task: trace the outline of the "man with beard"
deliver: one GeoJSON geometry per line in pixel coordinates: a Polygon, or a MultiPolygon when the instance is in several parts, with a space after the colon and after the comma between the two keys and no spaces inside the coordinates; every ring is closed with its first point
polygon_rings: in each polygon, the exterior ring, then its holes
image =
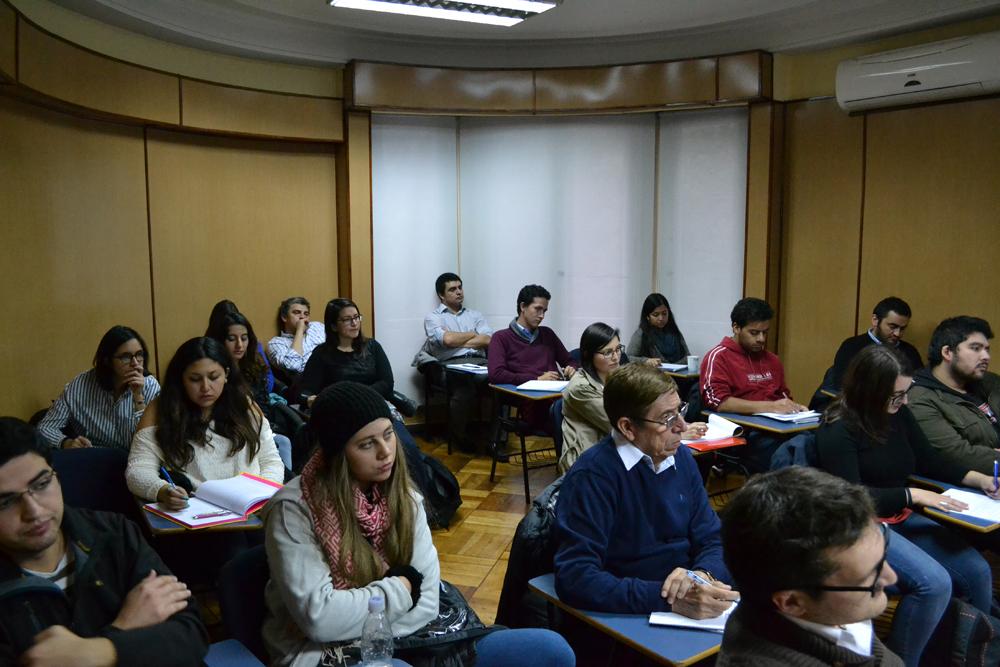
{"type": "Polygon", "coordinates": [[[864,333],[844,340],[835,356],[833,367],[832,387],[839,389],[845,372],[851,361],[861,350],[870,345],[888,344],[900,351],[915,370],[923,366],[919,352],[902,338],[910,322],[911,310],[908,304],[898,297],[890,296],[877,303],[872,312],[872,326],[864,333]]]}
{"type": "Polygon", "coordinates": [[[929,441],[944,457],[966,468],[990,475],[994,474],[994,463],[1000,456],[996,450],[1000,447],[1000,377],[989,372],[991,328],[986,320],[970,316],[957,316],[942,321],[933,332],[928,352],[929,368],[918,370],[914,376],[914,384],[910,391],[909,408],[929,441]]]}

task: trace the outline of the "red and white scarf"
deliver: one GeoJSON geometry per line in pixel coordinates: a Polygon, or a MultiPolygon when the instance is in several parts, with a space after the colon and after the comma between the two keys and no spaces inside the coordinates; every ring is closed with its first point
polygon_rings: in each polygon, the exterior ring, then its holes
{"type": "MultiPolygon", "coordinates": [[[[301,487],[303,497],[312,514],[313,529],[329,564],[334,587],[343,590],[352,587],[353,564],[351,554],[346,554],[343,571],[340,566],[340,548],[343,532],[337,514],[328,494],[314,493],[315,485],[326,483],[322,471],[324,458],[321,451],[316,451],[303,468],[301,487]]],[[[390,513],[387,498],[376,483],[371,490],[371,501],[357,486],[353,487],[355,516],[362,532],[382,561],[384,570],[388,568],[384,547],[384,539],[390,525],[390,513]]]]}

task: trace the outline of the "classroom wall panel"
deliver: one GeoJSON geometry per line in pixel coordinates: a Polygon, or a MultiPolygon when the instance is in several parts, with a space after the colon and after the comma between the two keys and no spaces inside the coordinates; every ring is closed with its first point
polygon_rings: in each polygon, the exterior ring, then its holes
{"type": "MultiPolygon", "coordinates": [[[[376,115],[372,119],[372,183],[373,255],[375,311],[378,315],[378,338],[394,367],[396,388],[416,400],[423,401],[423,385],[419,375],[409,364],[424,341],[422,318],[439,304],[433,285],[437,276],[447,271],[459,273],[458,239],[461,232],[458,222],[457,133],[458,120],[453,117],[407,117],[376,115]]],[[[466,294],[467,303],[473,309],[484,286],[469,282],[466,294]]]]}
{"type": "Polygon", "coordinates": [[[860,233],[863,162],[863,117],[852,117],[842,112],[832,99],[787,105],[786,117],[783,262],[780,303],[776,304],[782,332],[778,353],[784,363],[789,388],[796,399],[806,403],[818,386],[841,341],[854,334],[860,233]]]}
{"type": "Polygon", "coordinates": [[[17,20],[16,13],[6,4],[0,3],[0,78],[5,77],[12,80],[16,77],[16,27],[17,20]]]}
{"type": "Polygon", "coordinates": [[[0,226],[0,298],[7,314],[0,323],[0,373],[7,387],[0,397],[0,413],[28,418],[34,411],[48,406],[71,378],[89,368],[100,337],[114,324],[124,324],[139,330],[152,350],[153,338],[146,222],[142,133],[140,129],[80,119],[30,106],[13,99],[0,97],[0,206],[4,222],[0,226]]]}
{"type": "Polygon", "coordinates": [[[251,321],[260,340],[264,342],[276,334],[275,316],[280,300],[297,294],[310,299],[319,320],[324,303],[337,294],[337,261],[335,167],[330,147],[193,136],[149,129],[148,138],[149,210],[156,320],[160,349],[160,364],[162,369],[181,342],[204,333],[211,308],[219,299],[232,299],[251,321]]]}
{"type": "Polygon", "coordinates": [[[468,70],[361,62],[351,63],[347,73],[347,86],[351,105],[362,108],[469,111],[529,111],[533,109],[533,74],[531,70],[468,70]]]}
{"type": "MultiPolygon", "coordinates": [[[[655,289],[667,296],[692,354],[701,356],[731,332],[729,316],[732,306],[742,295],[746,190],[747,108],[660,113],[659,153],[657,265],[655,289]]],[[[630,335],[639,322],[637,318],[627,326],[630,335]]]]}
{"type": "Polygon", "coordinates": [[[100,56],[48,35],[22,20],[19,25],[19,82],[31,89],[69,103],[96,110],[128,117],[175,124],[179,122],[178,83],[177,77],[146,69],[100,56]]]}
{"type": "Polygon", "coordinates": [[[865,185],[864,229],[858,309],[859,329],[863,329],[875,302],[893,293],[909,302],[914,314],[905,336],[925,357],[931,332],[941,318],[967,313],[987,318],[995,328],[1000,328],[1000,300],[996,299],[1000,275],[997,262],[1000,233],[997,214],[1000,209],[1000,113],[1000,99],[985,99],[868,114],[867,124],[867,163],[865,185]]]}
{"type": "Polygon", "coordinates": [[[371,131],[371,115],[366,112],[352,112],[347,114],[346,189],[348,196],[348,221],[342,227],[342,239],[347,240],[347,247],[339,256],[348,263],[348,270],[340,282],[341,295],[348,296],[357,303],[362,313],[371,314],[362,323],[362,329],[365,335],[372,336],[375,332],[373,251],[371,131]]]}

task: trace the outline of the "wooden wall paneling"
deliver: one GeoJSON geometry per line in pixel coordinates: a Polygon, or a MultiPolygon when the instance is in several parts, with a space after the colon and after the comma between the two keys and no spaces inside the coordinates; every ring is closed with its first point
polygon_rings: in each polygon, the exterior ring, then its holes
{"type": "Polygon", "coordinates": [[[220,299],[231,298],[250,319],[262,343],[276,334],[275,315],[281,299],[300,294],[315,304],[324,304],[337,290],[336,198],[334,157],[328,146],[187,135],[151,129],[148,133],[149,203],[156,318],[162,368],[181,342],[204,333],[211,308],[220,299]]]}
{"type": "Polygon", "coordinates": [[[347,235],[349,239],[349,296],[358,306],[364,317],[363,330],[366,335],[374,336],[374,321],[373,262],[371,178],[371,116],[366,112],[349,112],[347,116],[347,152],[349,215],[347,235]]]}
{"type": "Polygon", "coordinates": [[[780,271],[780,176],[781,161],[780,146],[782,130],[780,121],[781,105],[767,104],[750,105],[748,130],[746,230],[744,276],[744,295],[767,299],[773,304],[778,292],[779,284],[777,279],[780,271]],[[779,197],[778,201],[773,200],[775,195],[779,197]]]}
{"type": "Polygon", "coordinates": [[[716,62],[714,57],[681,61],[590,68],[536,69],[536,111],[586,110],[660,107],[670,104],[712,102],[715,98],[715,78],[716,62]]]}
{"type": "Polygon", "coordinates": [[[8,387],[0,396],[0,414],[11,414],[26,418],[55,399],[69,380],[90,367],[100,337],[114,324],[125,324],[138,330],[152,349],[153,339],[145,198],[142,129],[80,119],[38,108],[10,98],[0,97],[0,206],[4,222],[0,226],[0,298],[7,314],[0,322],[0,373],[8,387]]]}
{"type": "Polygon", "coordinates": [[[860,279],[859,320],[867,320],[876,301],[891,294],[905,298],[914,312],[905,338],[915,345],[925,360],[930,334],[939,321],[952,315],[969,314],[987,318],[995,328],[1000,328],[1000,301],[997,297],[1000,274],[997,261],[1000,233],[997,215],[1000,207],[1000,114],[1000,99],[992,98],[868,114],[863,246],[860,279]]]}
{"type": "Polygon", "coordinates": [[[177,77],[121,62],[84,50],[45,33],[22,20],[19,24],[19,83],[43,94],[73,104],[103,112],[161,123],[174,124],[179,123],[179,102],[177,77]]]}
{"type": "Polygon", "coordinates": [[[348,100],[349,106],[359,109],[442,110],[475,112],[506,111],[530,112],[534,106],[533,74],[531,70],[468,70],[359,62],[354,62],[349,66],[344,87],[350,92],[348,100]]]}
{"type": "Polygon", "coordinates": [[[341,141],[343,137],[343,102],[338,99],[301,96],[237,88],[181,78],[182,117],[184,126],[194,128],[253,135],[327,141],[341,141]]]}
{"type": "Polygon", "coordinates": [[[11,7],[0,1],[0,80],[5,79],[13,82],[16,78],[16,45],[17,15],[11,7]]]}
{"type": "Polygon", "coordinates": [[[778,308],[782,331],[778,352],[784,363],[789,386],[797,400],[806,402],[818,386],[841,341],[854,334],[860,234],[863,168],[863,118],[849,116],[841,111],[833,99],[788,104],[786,108],[785,177],[783,216],[783,258],[781,295],[778,308]]]}
{"type": "Polygon", "coordinates": [[[772,79],[769,73],[765,76],[765,70],[771,70],[771,55],[756,51],[747,53],[723,56],[718,57],[718,97],[719,101],[754,100],[769,97],[771,92],[769,88],[772,79]]]}

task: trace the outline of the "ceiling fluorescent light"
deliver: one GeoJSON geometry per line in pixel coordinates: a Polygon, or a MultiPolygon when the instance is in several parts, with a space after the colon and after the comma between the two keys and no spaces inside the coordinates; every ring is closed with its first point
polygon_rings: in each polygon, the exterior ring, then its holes
{"type": "Polygon", "coordinates": [[[335,7],[377,11],[423,17],[472,22],[509,27],[556,5],[558,0],[366,0],[328,0],[329,4],[335,7]]]}

